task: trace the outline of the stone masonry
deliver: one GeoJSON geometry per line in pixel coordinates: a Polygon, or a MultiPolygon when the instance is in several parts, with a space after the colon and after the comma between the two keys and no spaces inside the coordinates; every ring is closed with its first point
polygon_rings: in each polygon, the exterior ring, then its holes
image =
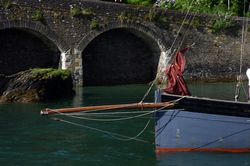
{"type": "MultiPolygon", "coordinates": [[[[152,81],[158,72],[163,72],[173,57],[173,51],[182,47],[196,43],[187,56],[187,68],[186,77],[192,79],[222,79],[234,78],[239,72],[240,64],[241,36],[240,21],[236,20],[236,25],[224,30],[219,33],[212,32],[212,23],[216,18],[201,15],[196,17],[192,23],[188,23],[192,16],[190,14],[185,21],[185,13],[180,13],[152,8],[132,6],[118,3],[105,2],[97,0],[35,0],[31,1],[27,0],[0,0],[0,67],[0,74],[14,74],[10,72],[15,70],[15,72],[29,68],[40,67],[58,67],[64,69],[69,69],[73,72],[74,78],[77,84],[91,85],[102,85],[136,83],[144,83],[152,81]],[[13,62],[17,57],[18,63],[13,62]]],[[[250,60],[249,56],[250,48],[245,47],[242,66],[243,73],[250,64],[250,60]]],[[[249,39],[249,35],[245,37],[249,39]]]]}

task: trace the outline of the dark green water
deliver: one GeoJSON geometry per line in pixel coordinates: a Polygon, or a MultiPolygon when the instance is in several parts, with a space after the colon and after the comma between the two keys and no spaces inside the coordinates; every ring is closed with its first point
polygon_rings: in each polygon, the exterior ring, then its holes
{"type": "MultiPolygon", "coordinates": [[[[31,104],[12,104],[0,105],[0,166],[10,166],[14,165],[21,166],[42,166],[46,165],[53,166],[76,166],[80,165],[97,166],[135,166],[139,165],[152,166],[159,166],[206,165],[210,166],[217,165],[250,165],[250,154],[201,153],[173,153],[162,156],[156,156],[154,149],[154,126],[152,118],[150,125],[143,133],[140,138],[149,142],[127,141],[123,141],[115,139],[111,136],[100,132],[52,120],[39,115],[40,110],[46,107],[55,108],[77,106],[138,102],[142,98],[148,87],[147,85],[131,85],[127,86],[97,87],[78,88],[75,98],[71,100],[60,100],[49,103],[31,104]]],[[[104,130],[113,132],[129,136],[134,136],[143,129],[148,121],[148,118],[141,118],[132,120],[115,122],[97,122],[67,118],[67,120],[104,130]]],[[[201,96],[207,96],[219,98],[233,98],[234,92],[234,85],[229,83],[205,84],[191,84],[190,88],[194,95],[201,96]]],[[[153,101],[153,92],[146,101],[153,101]]]]}

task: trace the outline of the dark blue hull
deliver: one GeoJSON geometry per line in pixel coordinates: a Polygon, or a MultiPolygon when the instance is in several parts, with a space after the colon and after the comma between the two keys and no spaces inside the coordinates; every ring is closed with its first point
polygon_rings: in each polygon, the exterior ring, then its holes
{"type": "MultiPolygon", "coordinates": [[[[167,110],[161,110],[156,113],[155,138],[157,152],[177,152],[200,151],[234,152],[250,152],[250,115],[249,117],[250,103],[238,103],[220,100],[216,100],[200,98],[188,97],[179,101],[173,109],[167,110]],[[239,108],[235,107],[236,104],[239,108]]],[[[158,102],[172,101],[183,96],[170,95],[158,93],[156,96],[158,102]]]]}

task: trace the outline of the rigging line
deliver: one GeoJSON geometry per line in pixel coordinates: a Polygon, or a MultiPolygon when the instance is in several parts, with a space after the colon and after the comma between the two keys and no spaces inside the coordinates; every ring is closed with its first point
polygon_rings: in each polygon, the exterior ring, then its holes
{"type": "MultiPolygon", "coordinates": [[[[248,94],[245,88],[242,80],[239,80],[239,87],[242,87],[244,94],[247,99],[248,95],[248,94]]],[[[238,92],[238,96],[239,96],[239,92],[241,88],[240,88],[238,92]]]]}
{"type": "MultiPolygon", "coordinates": [[[[163,126],[156,130],[156,133],[160,131],[161,129],[162,131],[162,127],[163,129],[166,125],[167,124],[168,124],[171,119],[172,119],[175,114],[175,109],[171,114],[169,119],[163,126]]],[[[165,116],[165,115],[164,114],[164,116],[165,116]]]]}
{"type": "Polygon", "coordinates": [[[180,27],[174,40],[170,48],[171,51],[172,49],[173,48],[176,41],[183,26],[185,22],[192,7],[194,0],[192,0],[192,1],[186,14],[183,21],[182,22],[181,26],[180,27]]]}
{"type": "MultiPolygon", "coordinates": [[[[173,51],[172,55],[171,52],[178,37],[183,26],[185,22],[192,7],[194,0],[192,0],[192,1],[186,14],[183,21],[182,22],[182,23],[173,42],[169,50],[170,50],[171,57],[173,56],[175,51],[173,51]]],[[[151,84],[151,85],[140,102],[143,102],[148,95],[149,93],[152,89],[152,88],[156,81],[156,77],[151,84]]]]}
{"type": "MultiPolygon", "coordinates": [[[[131,119],[139,118],[149,115],[153,113],[155,113],[168,107],[168,105],[167,105],[163,107],[152,111],[150,111],[146,113],[135,116],[126,117],[126,118],[106,119],[100,119],[92,118],[80,117],[68,114],[62,113],[58,111],[54,110],[52,110],[60,115],[62,115],[73,118],[86,120],[93,121],[109,122],[116,121],[130,120],[131,119]]],[[[186,97],[184,96],[181,97],[181,98],[174,100],[173,100],[167,103],[176,103],[186,97]]]]}
{"type": "Polygon", "coordinates": [[[224,139],[226,139],[238,134],[245,132],[250,130],[250,128],[248,128],[238,131],[235,132],[230,134],[217,139],[213,141],[207,143],[198,147],[192,149],[189,151],[195,151],[196,150],[207,146],[218,142],[224,139]]]}
{"type": "MultiPolygon", "coordinates": [[[[240,89],[242,86],[243,88],[244,93],[245,95],[247,99],[248,95],[243,85],[242,80],[242,73],[243,61],[243,57],[245,50],[246,41],[248,28],[248,17],[243,17],[242,28],[241,42],[240,57],[239,75],[237,78],[237,81],[235,93],[235,100],[237,101],[239,97],[240,89]]],[[[244,1],[244,5],[243,16],[245,16],[246,12],[246,1],[244,1]]],[[[249,8],[250,6],[249,4],[247,12],[248,10],[249,12],[249,8]]]]}
{"type": "Polygon", "coordinates": [[[250,125],[249,120],[250,122],[250,119],[245,121],[246,122],[241,122],[230,120],[226,120],[214,119],[204,118],[192,117],[180,115],[177,117],[182,118],[194,120],[213,121],[224,123],[227,123],[240,124],[250,125]]]}
{"type": "MultiPolygon", "coordinates": [[[[245,29],[246,28],[245,25],[246,27],[245,23],[246,25],[245,21],[246,21],[245,17],[243,17],[243,23],[242,30],[241,43],[241,47],[240,62],[240,69],[239,73],[241,78],[242,71],[243,57],[244,48],[245,40],[245,32],[246,34],[245,29]]],[[[244,5],[243,16],[245,16],[246,12],[246,8],[245,10],[246,6],[246,1],[244,1],[244,5]]]]}
{"type": "Polygon", "coordinates": [[[139,103],[145,102],[144,101],[152,89],[156,81],[156,80],[155,78],[148,89],[139,103]]]}
{"type": "Polygon", "coordinates": [[[157,137],[162,133],[172,120],[174,120],[176,117],[181,111],[181,110],[176,111],[178,112],[174,111],[172,112],[174,113],[172,113],[170,118],[161,128],[156,131],[157,135],[156,133],[156,137],[157,137]]]}
{"type": "Polygon", "coordinates": [[[142,117],[149,115],[155,112],[163,109],[169,106],[167,105],[161,108],[156,110],[150,111],[146,113],[134,116],[127,117],[123,118],[109,119],[101,119],[93,118],[81,117],[72,115],[66,114],[56,111],[54,111],[61,115],[64,115],[68,117],[79,119],[93,121],[107,122],[118,121],[128,120],[142,117]]]}
{"type": "Polygon", "coordinates": [[[182,44],[183,44],[184,40],[187,35],[190,28],[193,23],[194,20],[197,14],[197,12],[193,15],[189,17],[192,18],[187,29],[186,30],[181,41],[177,50],[179,50],[180,49],[182,44]]]}
{"type": "Polygon", "coordinates": [[[82,127],[87,129],[96,131],[109,135],[114,138],[118,140],[124,141],[128,141],[135,140],[140,142],[149,143],[148,141],[137,138],[145,131],[148,126],[150,122],[150,120],[148,121],[146,125],[141,132],[134,137],[130,137],[116,133],[111,132],[103,130],[96,128],[81,124],[73,122],[68,121],[63,119],[55,118],[49,118],[53,120],[62,122],[77,126],[82,127]]]}

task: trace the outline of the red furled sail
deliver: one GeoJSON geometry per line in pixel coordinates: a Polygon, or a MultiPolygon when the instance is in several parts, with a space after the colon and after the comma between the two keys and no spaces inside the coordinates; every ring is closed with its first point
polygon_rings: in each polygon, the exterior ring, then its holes
{"type": "Polygon", "coordinates": [[[168,78],[168,83],[166,89],[164,90],[166,93],[180,95],[186,96],[187,95],[191,95],[190,91],[189,91],[184,79],[183,75],[185,68],[186,61],[185,57],[185,53],[189,50],[189,47],[187,47],[176,53],[175,60],[174,64],[173,64],[166,70],[166,74],[168,78]]]}

